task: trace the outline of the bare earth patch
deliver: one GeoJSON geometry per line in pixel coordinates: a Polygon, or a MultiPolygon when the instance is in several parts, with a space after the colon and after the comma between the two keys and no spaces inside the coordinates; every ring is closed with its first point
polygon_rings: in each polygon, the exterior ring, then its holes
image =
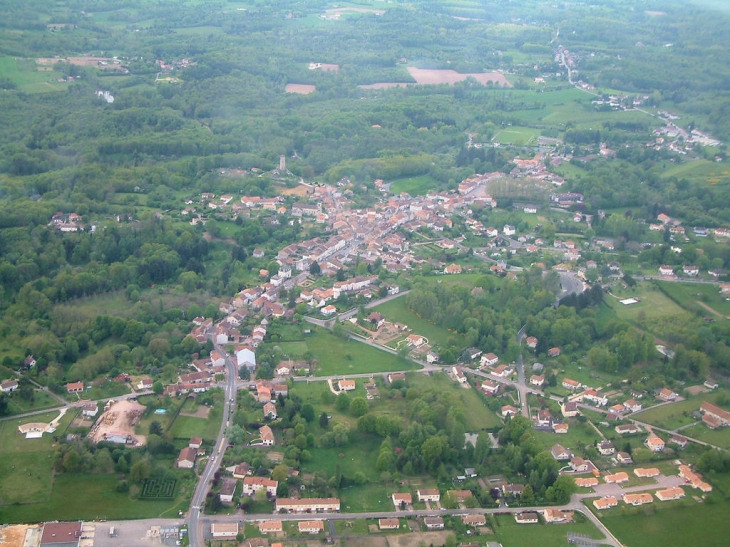
{"type": "Polygon", "coordinates": [[[120,401],[110,406],[108,410],[101,415],[92,429],[91,437],[95,443],[105,439],[105,435],[114,434],[130,435],[138,443],[143,445],[146,441],[145,436],[134,434],[134,429],[146,407],[135,401],[120,401]]]}
{"type": "Polygon", "coordinates": [[[281,195],[290,195],[305,196],[309,194],[311,188],[305,185],[301,184],[293,188],[288,188],[281,190],[281,195]]]}
{"type": "Polygon", "coordinates": [[[424,85],[431,84],[445,84],[453,85],[458,82],[463,81],[470,77],[474,78],[480,83],[484,85],[491,81],[494,84],[503,87],[512,87],[503,74],[497,73],[481,73],[461,74],[453,70],[442,70],[420,69],[413,67],[408,67],[408,71],[418,84],[424,85]]]}
{"type": "Polygon", "coordinates": [[[696,385],[698,386],[691,386],[686,388],[687,393],[688,393],[693,396],[694,396],[709,392],[709,389],[701,385],[696,385]]]}
{"type": "Polygon", "coordinates": [[[304,94],[308,94],[313,93],[316,89],[314,85],[300,84],[287,84],[285,90],[288,93],[304,94]]]}
{"type": "Polygon", "coordinates": [[[180,411],[180,415],[191,417],[207,419],[212,408],[204,405],[200,405],[194,412],[188,412],[180,411]]]}
{"type": "Polygon", "coordinates": [[[444,531],[442,532],[427,532],[413,533],[398,535],[387,536],[389,547],[417,547],[420,545],[445,545],[447,537],[452,532],[444,531]]]}
{"type": "Polygon", "coordinates": [[[0,530],[0,544],[4,547],[23,547],[26,533],[26,530],[30,528],[37,528],[37,526],[21,525],[13,525],[0,530]]]}

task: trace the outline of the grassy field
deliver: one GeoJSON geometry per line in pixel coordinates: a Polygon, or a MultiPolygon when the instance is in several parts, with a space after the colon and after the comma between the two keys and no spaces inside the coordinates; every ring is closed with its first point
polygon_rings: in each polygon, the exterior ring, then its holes
{"type": "Polygon", "coordinates": [[[712,430],[702,424],[698,424],[681,431],[681,433],[688,436],[726,449],[730,449],[730,429],[724,428],[716,430],[712,430]]]}
{"type": "Polygon", "coordinates": [[[184,486],[178,485],[176,498],[172,500],[150,500],[138,501],[131,499],[128,493],[121,493],[114,491],[118,480],[117,475],[85,475],[63,474],[55,477],[49,500],[44,502],[19,505],[3,506],[0,512],[2,521],[10,523],[23,522],[37,522],[51,519],[66,520],[127,519],[161,517],[174,518],[179,510],[186,510],[189,503],[189,496],[192,491],[191,484],[184,486]]]}
{"type": "Polygon", "coordinates": [[[437,345],[446,346],[449,339],[454,339],[458,342],[463,338],[460,334],[453,333],[418,316],[406,307],[406,297],[400,297],[378,306],[374,309],[390,321],[403,323],[409,326],[415,333],[426,337],[431,345],[437,345]]]}
{"type": "Polygon", "coordinates": [[[687,283],[667,282],[657,281],[657,284],[673,299],[683,307],[689,311],[697,312],[712,316],[712,312],[708,310],[705,306],[710,307],[719,314],[726,316],[730,316],[730,302],[727,302],[724,297],[720,295],[718,287],[713,285],[694,283],[687,283]]]}
{"type": "Polygon", "coordinates": [[[536,144],[537,140],[540,135],[540,130],[526,127],[513,126],[500,130],[492,139],[493,142],[498,142],[501,144],[509,145],[528,146],[536,144]]]}
{"type": "Polygon", "coordinates": [[[172,437],[177,438],[188,439],[194,436],[198,436],[208,441],[215,441],[220,427],[220,411],[211,413],[208,419],[198,418],[187,416],[178,416],[170,430],[172,437]]]}
{"type": "Polygon", "coordinates": [[[60,406],[59,401],[47,393],[39,390],[34,391],[34,397],[32,402],[26,401],[17,396],[9,397],[8,404],[9,414],[14,415],[37,410],[41,410],[45,408],[50,408],[60,406]]]}
{"type": "Polygon", "coordinates": [[[594,538],[601,538],[600,532],[580,515],[576,515],[576,519],[580,519],[580,522],[562,525],[524,525],[516,524],[512,515],[495,516],[495,539],[505,547],[520,547],[529,546],[552,547],[562,547],[566,545],[567,533],[572,532],[588,535],[594,538]]]}
{"type": "Polygon", "coordinates": [[[687,179],[696,182],[716,184],[721,182],[724,183],[730,182],[730,171],[726,164],[714,162],[706,160],[698,160],[676,164],[672,164],[660,174],[664,178],[674,177],[687,179]]]}
{"type": "Polygon", "coordinates": [[[688,507],[667,507],[655,503],[640,514],[634,515],[617,514],[601,519],[611,532],[627,547],[665,547],[669,545],[690,545],[694,547],[712,547],[726,544],[728,529],[727,515],[730,510],[730,502],[725,502],[712,504],[707,503],[699,504],[694,503],[688,507]]]}
{"type": "Polygon", "coordinates": [[[17,85],[20,90],[27,92],[39,92],[58,91],[64,89],[68,84],[55,82],[62,74],[55,71],[38,71],[34,60],[11,57],[0,57],[0,77],[7,77],[17,85]]]}
{"type": "Polygon", "coordinates": [[[426,174],[422,176],[414,177],[404,179],[400,179],[393,182],[390,188],[390,192],[397,194],[402,192],[406,192],[412,196],[424,195],[429,191],[435,188],[436,184],[436,180],[426,174]]]}
{"type": "Polygon", "coordinates": [[[682,313],[682,308],[665,295],[656,287],[649,283],[639,282],[635,288],[624,289],[618,284],[611,286],[611,294],[607,294],[604,298],[604,302],[615,314],[619,318],[636,323],[642,313],[646,318],[661,317],[682,313]],[[628,306],[621,304],[618,300],[630,297],[639,298],[639,302],[628,306]]]}
{"type": "Polygon", "coordinates": [[[313,335],[307,338],[308,349],[313,353],[318,361],[318,365],[314,375],[321,376],[326,376],[343,374],[387,372],[401,370],[410,370],[417,368],[416,364],[386,352],[357,341],[341,339],[330,333],[318,328],[313,335]]]}
{"type": "Polygon", "coordinates": [[[683,417],[685,413],[694,411],[699,409],[701,403],[707,401],[714,402],[721,393],[728,394],[727,390],[719,390],[717,391],[696,396],[683,401],[668,404],[649,409],[633,415],[638,420],[667,429],[671,429],[696,421],[695,419],[683,417]],[[678,423],[680,425],[672,425],[678,423]]]}

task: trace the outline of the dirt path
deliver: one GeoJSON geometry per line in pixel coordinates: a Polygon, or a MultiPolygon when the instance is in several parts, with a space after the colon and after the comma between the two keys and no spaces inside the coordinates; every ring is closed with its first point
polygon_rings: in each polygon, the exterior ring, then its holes
{"type": "Polygon", "coordinates": [[[730,317],[722,315],[721,313],[715,310],[705,303],[700,301],[695,301],[696,303],[709,312],[717,316],[722,317],[726,319],[730,319],[730,317]]]}

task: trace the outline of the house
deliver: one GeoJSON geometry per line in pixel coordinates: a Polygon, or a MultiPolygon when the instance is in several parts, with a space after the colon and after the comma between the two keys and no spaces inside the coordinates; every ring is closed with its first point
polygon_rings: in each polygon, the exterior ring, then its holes
{"type": "Polygon", "coordinates": [[[526,338],[526,344],[528,348],[534,349],[536,348],[538,343],[538,339],[535,337],[531,336],[526,338]]]}
{"type": "Polygon", "coordinates": [[[707,402],[701,403],[700,410],[703,415],[702,419],[705,424],[712,429],[714,429],[725,426],[730,425],[730,413],[714,404],[707,402]]]}
{"type": "Polygon", "coordinates": [[[618,425],[614,428],[617,434],[622,435],[628,435],[640,433],[642,430],[637,424],[632,423],[628,424],[618,425]]]}
{"type": "Polygon", "coordinates": [[[650,503],[653,503],[653,499],[650,493],[636,493],[634,494],[623,494],[623,500],[627,505],[638,506],[650,503]]]}
{"type": "Polygon", "coordinates": [[[672,267],[672,266],[665,265],[661,265],[659,268],[659,275],[664,276],[672,276],[674,275],[674,271],[672,267]]]}
{"type": "Polygon", "coordinates": [[[394,382],[399,381],[405,381],[407,377],[405,373],[391,373],[389,374],[388,375],[388,383],[392,385],[394,382]]]}
{"type": "Polygon", "coordinates": [[[545,383],[545,375],[533,375],[530,377],[529,384],[538,387],[542,387],[545,383]]]}
{"type": "Polygon", "coordinates": [[[515,235],[516,231],[516,227],[509,225],[505,225],[503,228],[503,234],[507,236],[515,235]]]}
{"type": "Polygon", "coordinates": [[[552,417],[549,409],[545,408],[538,411],[537,420],[537,425],[544,427],[550,427],[552,422],[552,417]]]}
{"type": "Polygon", "coordinates": [[[686,275],[691,276],[693,277],[698,275],[699,273],[699,268],[696,266],[688,265],[684,265],[683,268],[683,273],[686,275]]]}
{"type": "Polygon", "coordinates": [[[280,362],[275,369],[275,374],[278,376],[287,376],[291,373],[291,369],[288,363],[289,362],[280,362]]]}
{"type": "Polygon", "coordinates": [[[574,417],[579,416],[580,412],[578,408],[578,404],[575,402],[566,402],[561,405],[561,411],[564,417],[574,417]]]}
{"type": "Polygon", "coordinates": [[[394,530],[399,528],[400,524],[399,519],[395,518],[382,518],[378,520],[378,526],[380,530],[394,530]]]}
{"type": "Polygon", "coordinates": [[[452,368],[452,372],[458,383],[466,384],[467,383],[467,379],[463,372],[462,367],[460,366],[453,366],[452,368]]]}
{"type": "Polygon", "coordinates": [[[493,353],[487,353],[481,357],[480,361],[481,365],[486,366],[493,366],[497,364],[499,360],[498,356],[493,353]]]}
{"type": "Polygon", "coordinates": [[[600,394],[597,390],[591,389],[587,389],[582,395],[584,401],[588,401],[592,403],[597,406],[608,406],[608,399],[604,396],[600,394]]]}
{"type": "Polygon", "coordinates": [[[418,501],[421,502],[429,501],[436,502],[440,501],[440,491],[437,489],[418,489],[417,492],[418,501]]]}
{"type": "Polygon", "coordinates": [[[191,437],[189,441],[189,442],[188,446],[196,450],[200,450],[202,446],[203,442],[203,441],[202,437],[191,437]]]}
{"type": "Polygon", "coordinates": [[[237,480],[225,479],[222,482],[221,488],[219,492],[220,501],[224,503],[232,503],[235,492],[237,485],[237,480]]]}
{"type": "Polygon", "coordinates": [[[615,453],[615,447],[612,442],[608,440],[604,440],[597,445],[598,450],[601,455],[607,456],[611,455],[615,453]]]}
{"type": "Polygon", "coordinates": [[[297,523],[299,530],[299,534],[319,534],[320,532],[324,532],[324,520],[302,520],[297,523]]]}
{"type": "Polygon", "coordinates": [[[276,495],[278,485],[278,481],[263,477],[247,476],[243,480],[243,494],[250,496],[252,496],[257,492],[261,490],[265,490],[268,497],[275,497],[276,495]]]}
{"type": "Polygon", "coordinates": [[[68,393],[78,393],[83,392],[84,388],[84,383],[80,381],[79,382],[75,382],[69,383],[66,384],[66,388],[68,393]]]}
{"type": "Polygon", "coordinates": [[[664,401],[673,401],[679,396],[677,394],[667,388],[663,388],[657,392],[657,397],[664,401]]]}
{"type": "Polygon", "coordinates": [[[273,432],[271,428],[267,425],[263,425],[259,430],[259,434],[261,439],[262,444],[265,446],[273,446],[275,443],[275,437],[273,432]]]}
{"type": "Polygon", "coordinates": [[[486,525],[486,516],[482,514],[471,514],[469,515],[463,515],[462,520],[463,524],[467,526],[478,527],[486,525]]]}
{"type": "Polygon", "coordinates": [[[677,500],[685,496],[684,490],[680,487],[666,488],[668,489],[659,490],[655,492],[655,496],[661,501],[677,500]]]}
{"type": "Polygon", "coordinates": [[[267,534],[274,533],[278,534],[283,532],[283,525],[282,521],[274,520],[270,520],[266,521],[259,521],[259,532],[262,534],[267,534]]]}
{"type": "Polygon", "coordinates": [[[422,336],[415,334],[411,334],[406,338],[407,344],[411,347],[417,348],[427,343],[427,340],[422,336]]]}
{"type": "Polygon", "coordinates": [[[412,497],[410,493],[393,493],[391,497],[394,507],[398,509],[404,506],[408,506],[412,505],[412,497]]]}
{"type": "Polygon", "coordinates": [[[573,380],[569,378],[565,378],[562,382],[562,387],[571,391],[575,391],[581,388],[583,386],[580,382],[573,380]]]}
{"type": "Polygon", "coordinates": [[[501,384],[491,380],[487,379],[481,383],[481,388],[484,393],[488,395],[495,395],[500,391],[501,384]]]}
{"type": "Polygon", "coordinates": [[[561,353],[561,348],[557,347],[553,347],[548,350],[548,357],[558,357],[561,353]]]}
{"type": "Polygon", "coordinates": [[[623,403],[624,408],[632,412],[638,412],[642,410],[642,404],[635,399],[634,400],[633,398],[628,400],[623,403]]]}
{"type": "Polygon", "coordinates": [[[658,468],[634,468],[634,473],[637,477],[642,478],[650,478],[658,476],[660,472],[658,468]]]}
{"type": "Polygon", "coordinates": [[[265,417],[271,419],[276,419],[278,416],[275,404],[269,401],[264,404],[263,408],[263,412],[265,417]]]}
{"type": "Polygon", "coordinates": [[[665,449],[665,444],[662,439],[652,432],[647,439],[643,442],[647,448],[653,452],[661,452],[665,449]]]}
{"type": "Polygon", "coordinates": [[[626,452],[620,451],[616,453],[616,457],[617,461],[622,464],[627,465],[633,464],[633,460],[630,454],[626,452]]]}
{"type": "Polygon", "coordinates": [[[356,384],[355,380],[350,380],[344,379],[338,381],[338,387],[339,391],[352,391],[356,389],[356,384]]]}
{"type": "Polygon", "coordinates": [[[504,484],[502,487],[502,491],[505,497],[509,496],[512,497],[517,497],[521,496],[524,490],[524,485],[520,484],[504,484]]]}
{"type": "Polygon", "coordinates": [[[715,390],[719,387],[718,383],[712,380],[708,379],[703,384],[703,386],[711,390],[715,390]]]}
{"type": "Polygon", "coordinates": [[[303,498],[299,499],[287,498],[278,498],[275,503],[275,512],[283,511],[299,513],[312,512],[335,511],[340,512],[340,500],[337,498],[303,498]]]}
{"type": "Polygon", "coordinates": [[[211,533],[214,539],[235,539],[239,532],[239,526],[238,522],[215,522],[211,524],[211,533]]]}
{"type": "Polygon", "coordinates": [[[473,497],[473,493],[469,490],[450,490],[446,492],[448,496],[459,504],[464,504],[469,498],[473,497]]]}
{"type": "Polygon", "coordinates": [[[614,474],[609,474],[604,476],[604,481],[608,484],[621,484],[629,481],[629,477],[628,473],[624,472],[618,472],[614,474]]]}
{"type": "Polygon", "coordinates": [[[189,447],[184,447],[180,452],[175,465],[179,468],[188,469],[193,469],[197,455],[197,450],[189,447]]]}
{"type": "Polygon", "coordinates": [[[79,521],[75,522],[50,522],[44,523],[40,539],[40,543],[35,543],[41,547],[47,546],[70,547],[78,547],[83,532],[82,522],[79,521]]]}
{"type": "Polygon", "coordinates": [[[382,327],[385,323],[385,319],[383,315],[377,312],[371,312],[368,317],[368,321],[377,328],[382,327]]]}
{"type": "Polygon", "coordinates": [[[552,428],[554,433],[559,434],[567,434],[569,430],[569,424],[565,423],[553,423],[552,428]]]}
{"type": "Polygon", "coordinates": [[[543,511],[543,515],[546,523],[563,523],[568,521],[568,514],[562,510],[549,508],[543,511]]]}
{"type": "Polygon", "coordinates": [[[95,402],[91,402],[85,404],[82,408],[82,415],[87,418],[93,418],[98,412],[98,404],[95,402]]]}
{"type": "Polygon", "coordinates": [[[575,473],[584,473],[589,471],[590,467],[587,461],[580,457],[573,457],[570,461],[570,465],[572,469],[575,473]]]}
{"type": "Polygon", "coordinates": [[[712,486],[706,482],[702,480],[702,476],[698,474],[691,470],[689,466],[685,465],[679,465],[679,476],[687,481],[693,488],[697,488],[706,493],[712,491],[712,486]]]}
{"type": "Polygon", "coordinates": [[[501,410],[501,414],[503,418],[505,418],[509,416],[514,416],[518,414],[519,410],[513,406],[511,405],[504,405],[501,410]]]}
{"type": "Polygon", "coordinates": [[[456,264],[450,264],[446,266],[444,270],[444,274],[460,274],[462,273],[462,269],[460,265],[456,264]]]}
{"type": "Polygon", "coordinates": [[[444,521],[442,517],[438,516],[433,516],[429,517],[424,517],[424,524],[428,530],[440,530],[444,528],[444,521]]]}
{"type": "Polygon", "coordinates": [[[567,461],[571,459],[572,453],[559,444],[555,444],[550,450],[551,454],[555,460],[560,461],[567,461]]]}
{"type": "Polygon", "coordinates": [[[575,477],[575,482],[576,486],[580,487],[584,487],[588,488],[597,486],[599,482],[596,477],[589,477],[585,478],[581,477],[575,477]]]}
{"type": "Polygon", "coordinates": [[[5,380],[0,383],[0,392],[7,393],[13,392],[18,389],[19,383],[17,380],[5,380]]]}
{"type": "Polygon", "coordinates": [[[336,313],[337,312],[337,308],[333,305],[328,305],[324,307],[321,310],[322,315],[326,316],[330,316],[336,313]]]}
{"type": "Polygon", "coordinates": [[[147,390],[151,389],[154,383],[152,379],[150,378],[142,378],[137,384],[136,388],[139,390],[147,390]]]}
{"type": "Polygon", "coordinates": [[[251,370],[255,369],[257,365],[256,360],[256,356],[254,352],[251,348],[243,347],[236,351],[236,357],[237,365],[239,369],[244,366],[251,370]]]}
{"type": "Polygon", "coordinates": [[[496,376],[503,378],[508,378],[514,371],[512,368],[506,365],[499,365],[491,372],[496,376]]]}
{"type": "Polygon", "coordinates": [[[672,435],[670,439],[669,440],[670,443],[676,444],[679,448],[684,449],[688,444],[688,439],[680,435],[672,435]]]}
{"type": "Polygon", "coordinates": [[[246,462],[242,462],[235,467],[233,473],[233,478],[244,478],[247,476],[252,474],[252,469],[250,464],[246,462]]]}
{"type": "Polygon", "coordinates": [[[515,513],[515,522],[519,524],[537,524],[539,521],[539,517],[537,512],[524,512],[520,513],[515,513]]]}
{"type": "Polygon", "coordinates": [[[603,510],[618,506],[618,499],[612,496],[608,496],[606,497],[600,498],[593,501],[594,507],[598,510],[603,510]]]}

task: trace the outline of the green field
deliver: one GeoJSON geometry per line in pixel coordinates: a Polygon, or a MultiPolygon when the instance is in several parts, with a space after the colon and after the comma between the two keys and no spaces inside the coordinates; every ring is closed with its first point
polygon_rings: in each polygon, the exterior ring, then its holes
{"type": "Polygon", "coordinates": [[[682,401],[659,406],[654,408],[637,413],[631,416],[638,420],[667,429],[671,429],[694,422],[696,419],[689,417],[685,417],[684,413],[691,412],[699,409],[701,403],[707,401],[714,402],[720,394],[728,394],[727,390],[719,390],[714,392],[704,394],[682,401]]]}
{"type": "Polygon", "coordinates": [[[681,431],[681,433],[688,436],[726,449],[730,449],[730,429],[726,427],[721,429],[713,430],[710,429],[703,424],[699,424],[681,431]]]}
{"type": "Polygon", "coordinates": [[[391,300],[374,308],[374,310],[380,313],[389,321],[402,323],[408,325],[414,333],[424,336],[428,339],[428,344],[444,346],[448,345],[449,339],[455,339],[457,344],[463,336],[451,332],[420,317],[406,307],[406,296],[391,300]]]}
{"type": "Polygon", "coordinates": [[[730,504],[726,501],[719,503],[708,503],[698,504],[686,499],[681,501],[692,505],[688,507],[663,507],[657,503],[638,514],[618,514],[603,518],[603,522],[616,537],[627,547],[665,547],[669,545],[701,547],[713,547],[726,544],[728,529],[727,515],[730,510],[730,504]]]}
{"type": "Polygon", "coordinates": [[[572,532],[587,535],[594,538],[602,537],[601,533],[581,515],[574,516],[581,522],[558,525],[547,525],[543,524],[529,525],[516,524],[513,516],[508,515],[495,516],[495,525],[494,529],[497,541],[505,547],[523,547],[528,546],[551,547],[562,547],[566,545],[567,533],[572,532]]]}
{"type": "Polygon", "coordinates": [[[706,160],[698,160],[677,164],[673,164],[661,173],[662,178],[676,177],[688,179],[694,182],[715,184],[720,183],[726,183],[730,182],[730,171],[726,164],[714,162],[706,160]]]}
{"type": "Polygon", "coordinates": [[[730,305],[720,293],[717,285],[694,283],[684,283],[657,281],[662,290],[680,305],[689,311],[700,313],[711,317],[715,315],[730,316],[730,305]],[[711,308],[716,314],[706,308],[711,308]]]}
{"type": "Polygon", "coordinates": [[[173,438],[188,439],[197,435],[207,441],[214,441],[218,434],[220,426],[220,411],[216,412],[211,411],[209,418],[207,419],[179,415],[170,430],[170,432],[173,438]]]}
{"type": "Polygon", "coordinates": [[[58,91],[66,88],[68,84],[55,82],[55,80],[61,76],[61,73],[54,71],[38,71],[34,60],[11,57],[0,57],[0,77],[5,77],[9,79],[21,90],[27,92],[41,92],[58,91]]]}
{"type": "Polygon", "coordinates": [[[535,145],[540,134],[540,130],[526,127],[512,126],[499,131],[492,139],[493,142],[497,142],[504,145],[511,145],[526,146],[535,145]]]}
{"type": "Polygon", "coordinates": [[[634,288],[624,289],[617,284],[611,287],[611,294],[605,294],[604,302],[615,314],[619,318],[636,323],[642,313],[647,318],[658,318],[682,313],[682,308],[664,294],[656,287],[649,283],[639,282],[634,288]],[[630,305],[623,305],[618,301],[629,297],[639,298],[640,302],[630,305]]]}
{"type": "Polygon", "coordinates": [[[413,177],[394,181],[390,187],[390,191],[395,194],[406,192],[412,196],[424,195],[429,191],[435,188],[437,181],[428,175],[413,177]]]}
{"type": "Polygon", "coordinates": [[[318,362],[315,372],[315,376],[325,376],[374,372],[384,372],[416,369],[417,365],[411,361],[407,361],[395,355],[354,340],[345,340],[321,329],[317,329],[313,335],[307,338],[308,349],[314,354],[318,362]]]}
{"type": "Polygon", "coordinates": [[[33,401],[26,401],[15,395],[8,399],[8,404],[9,414],[13,415],[60,406],[59,401],[46,392],[35,389],[34,394],[33,401]]]}

